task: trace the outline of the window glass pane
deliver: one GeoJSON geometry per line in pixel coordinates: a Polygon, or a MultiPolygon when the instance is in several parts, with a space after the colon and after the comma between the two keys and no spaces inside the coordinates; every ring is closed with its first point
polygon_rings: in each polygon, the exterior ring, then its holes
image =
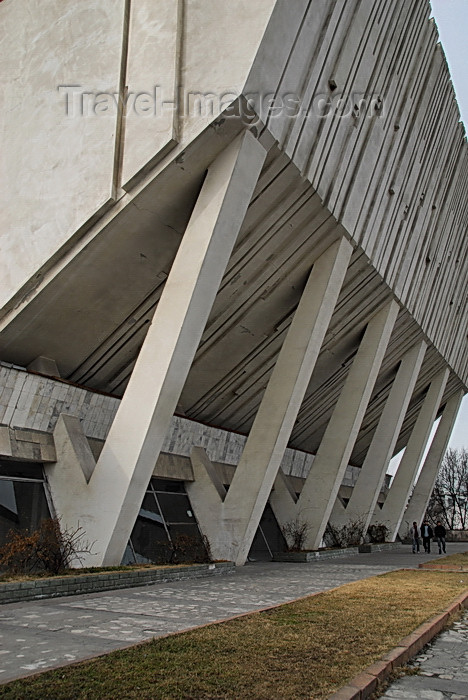
{"type": "Polygon", "coordinates": [[[251,561],[271,561],[271,555],[270,551],[267,546],[264,536],[261,531],[260,527],[258,527],[249,552],[248,559],[251,561]]]}
{"type": "Polygon", "coordinates": [[[138,517],[131,535],[131,540],[136,557],[137,563],[166,563],[170,561],[172,549],[163,525],[152,520],[139,516],[138,517]]]}
{"type": "Polygon", "coordinates": [[[140,515],[150,520],[152,520],[158,523],[162,523],[163,522],[158,505],[153,493],[146,493],[140,511],[140,515]]]}
{"type": "Polygon", "coordinates": [[[127,544],[121,563],[123,565],[132,565],[136,563],[135,555],[134,554],[129,542],[127,544]]]}
{"type": "MultiPolygon", "coordinates": [[[[130,539],[138,563],[150,562],[159,563],[180,563],[186,561],[207,561],[207,555],[203,539],[191,509],[190,502],[185,492],[184,482],[152,478],[148,489],[143,500],[142,506],[130,539]],[[170,534],[169,538],[164,527],[164,522],[170,534]]],[[[126,561],[132,561],[129,545],[126,555],[126,561]]]]}
{"type": "Polygon", "coordinates": [[[176,481],[164,479],[152,478],[151,480],[151,484],[156,491],[170,492],[179,493],[185,493],[185,487],[183,481],[176,481]]]}
{"type": "Polygon", "coordinates": [[[185,494],[180,494],[158,493],[157,497],[161,510],[166,522],[171,523],[177,522],[194,524],[195,522],[189,499],[185,494]]]}
{"type": "Polygon", "coordinates": [[[21,478],[29,478],[38,479],[42,481],[44,480],[42,463],[33,464],[22,462],[17,462],[5,460],[0,460],[0,475],[21,478]]]}
{"type": "Polygon", "coordinates": [[[37,529],[42,520],[51,517],[44,491],[44,485],[40,483],[0,480],[0,544],[5,544],[8,532],[12,529],[18,531],[27,529],[31,532],[37,529]]]}
{"type": "Polygon", "coordinates": [[[249,557],[253,560],[271,560],[271,553],[284,551],[286,548],[286,542],[269,503],[267,503],[249,552],[249,557]]]}
{"type": "Polygon", "coordinates": [[[264,510],[260,523],[264,535],[272,552],[280,552],[285,550],[286,546],[286,542],[283,534],[279,526],[272,509],[269,503],[267,503],[264,510]]]}

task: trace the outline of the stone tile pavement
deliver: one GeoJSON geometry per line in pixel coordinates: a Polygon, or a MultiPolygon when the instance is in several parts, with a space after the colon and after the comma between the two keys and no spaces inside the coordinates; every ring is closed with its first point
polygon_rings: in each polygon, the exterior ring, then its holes
{"type": "MultiPolygon", "coordinates": [[[[233,574],[212,578],[159,583],[142,588],[124,589],[110,593],[100,593],[11,604],[0,606],[0,683],[48,669],[101,654],[142,641],[277,604],[399,568],[414,568],[422,561],[437,559],[438,555],[412,555],[410,545],[394,550],[301,564],[256,562],[237,569],[233,574]]],[[[466,551],[468,545],[450,544],[447,552],[466,551]]]]}
{"type": "Polygon", "coordinates": [[[418,675],[409,675],[403,677],[391,685],[382,696],[382,700],[468,700],[468,610],[461,620],[455,623],[452,628],[442,633],[418,655],[413,660],[410,665],[419,671],[418,675]]]}

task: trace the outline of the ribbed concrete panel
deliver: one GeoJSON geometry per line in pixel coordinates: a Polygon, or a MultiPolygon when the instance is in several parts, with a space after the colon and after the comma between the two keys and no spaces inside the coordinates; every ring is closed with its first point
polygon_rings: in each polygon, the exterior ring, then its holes
{"type": "Polygon", "coordinates": [[[245,89],[252,92],[267,81],[279,97],[294,93],[301,110],[294,120],[283,111],[269,116],[259,103],[258,110],[280,145],[313,185],[324,204],[361,246],[379,272],[454,369],[465,374],[468,320],[462,309],[466,308],[466,260],[468,255],[466,177],[467,150],[446,62],[439,44],[434,22],[429,20],[430,6],[426,0],[362,3],[354,1],[326,3],[302,3],[303,17],[289,16],[287,2],[278,3],[245,89]],[[280,26],[282,35],[282,66],[272,64],[266,80],[264,60],[268,47],[278,42],[280,26]],[[328,117],[319,117],[318,94],[332,103],[328,117]],[[344,114],[332,107],[338,96],[345,98],[344,114]],[[294,38],[286,48],[288,31],[294,38]],[[437,303],[433,296],[434,285],[437,289],[437,303]]]}

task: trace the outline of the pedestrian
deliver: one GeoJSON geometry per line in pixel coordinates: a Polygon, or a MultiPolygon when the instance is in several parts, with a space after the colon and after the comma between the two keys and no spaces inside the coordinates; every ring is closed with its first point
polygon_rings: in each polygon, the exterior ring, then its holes
{"type": "Polygon", "coordinates": [[[425,553],[430,554],[430,547],[431,539],[433,536],[433,531],[427,520],[426,518],[421,526],[421,534],[425,553]]]}
{"type": "Polygon", "coordinates": [[[412,552],[415,553],[419,553],[420,551],[420,543],[418,526],[416,521],[414,521],[413,524],[411,533],[412,535],[412,552]]]}
{"type": "Polygon", "coordinates": [[[438,520],[434,530],[434,534],[436,538],[440,555],[442,553],[446,553],[446,530],[442,524],[440,520],[438,520]]]}

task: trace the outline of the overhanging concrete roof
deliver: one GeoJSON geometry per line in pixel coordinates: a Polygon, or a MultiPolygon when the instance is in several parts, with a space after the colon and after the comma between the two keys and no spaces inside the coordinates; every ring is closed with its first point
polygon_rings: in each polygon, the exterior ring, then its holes
{"type": "MultiPolygon", "coordinates": [[[[26,365],[39,355],[54,357],[63,376],[75,382],[118,395],[123,393],[168,273],[208,163],[241,126],[232,122],[217,129],[215,140],[211,128],[159,173],[96,227],[85,246],[69,262],[3,330],[0,336],[2,359],[26,365]]],[[[315,260],[344,230],[322,204],[316,192],[284,154],[272,145],[181,397],[180,407],[188,417],[229,429],[248,432],[308,274],[315,260]]],[[[389,289],[361,251],[356,249],[290,443],[293,447],[315,452],[369,318],[392,296],[389,289]]],[[[376,422],[403,353],[424,336],[407,311],[401,310],[375,389],[354,450],[351,463],[361,464],[376,422]]],[[[399,448],[405,441],[431,377],[445,363],[433,347],[429,349],[400,438],[399,448]]],[[[447,398],[460,384],[453,374],[446,391],[447,398]]]]}

